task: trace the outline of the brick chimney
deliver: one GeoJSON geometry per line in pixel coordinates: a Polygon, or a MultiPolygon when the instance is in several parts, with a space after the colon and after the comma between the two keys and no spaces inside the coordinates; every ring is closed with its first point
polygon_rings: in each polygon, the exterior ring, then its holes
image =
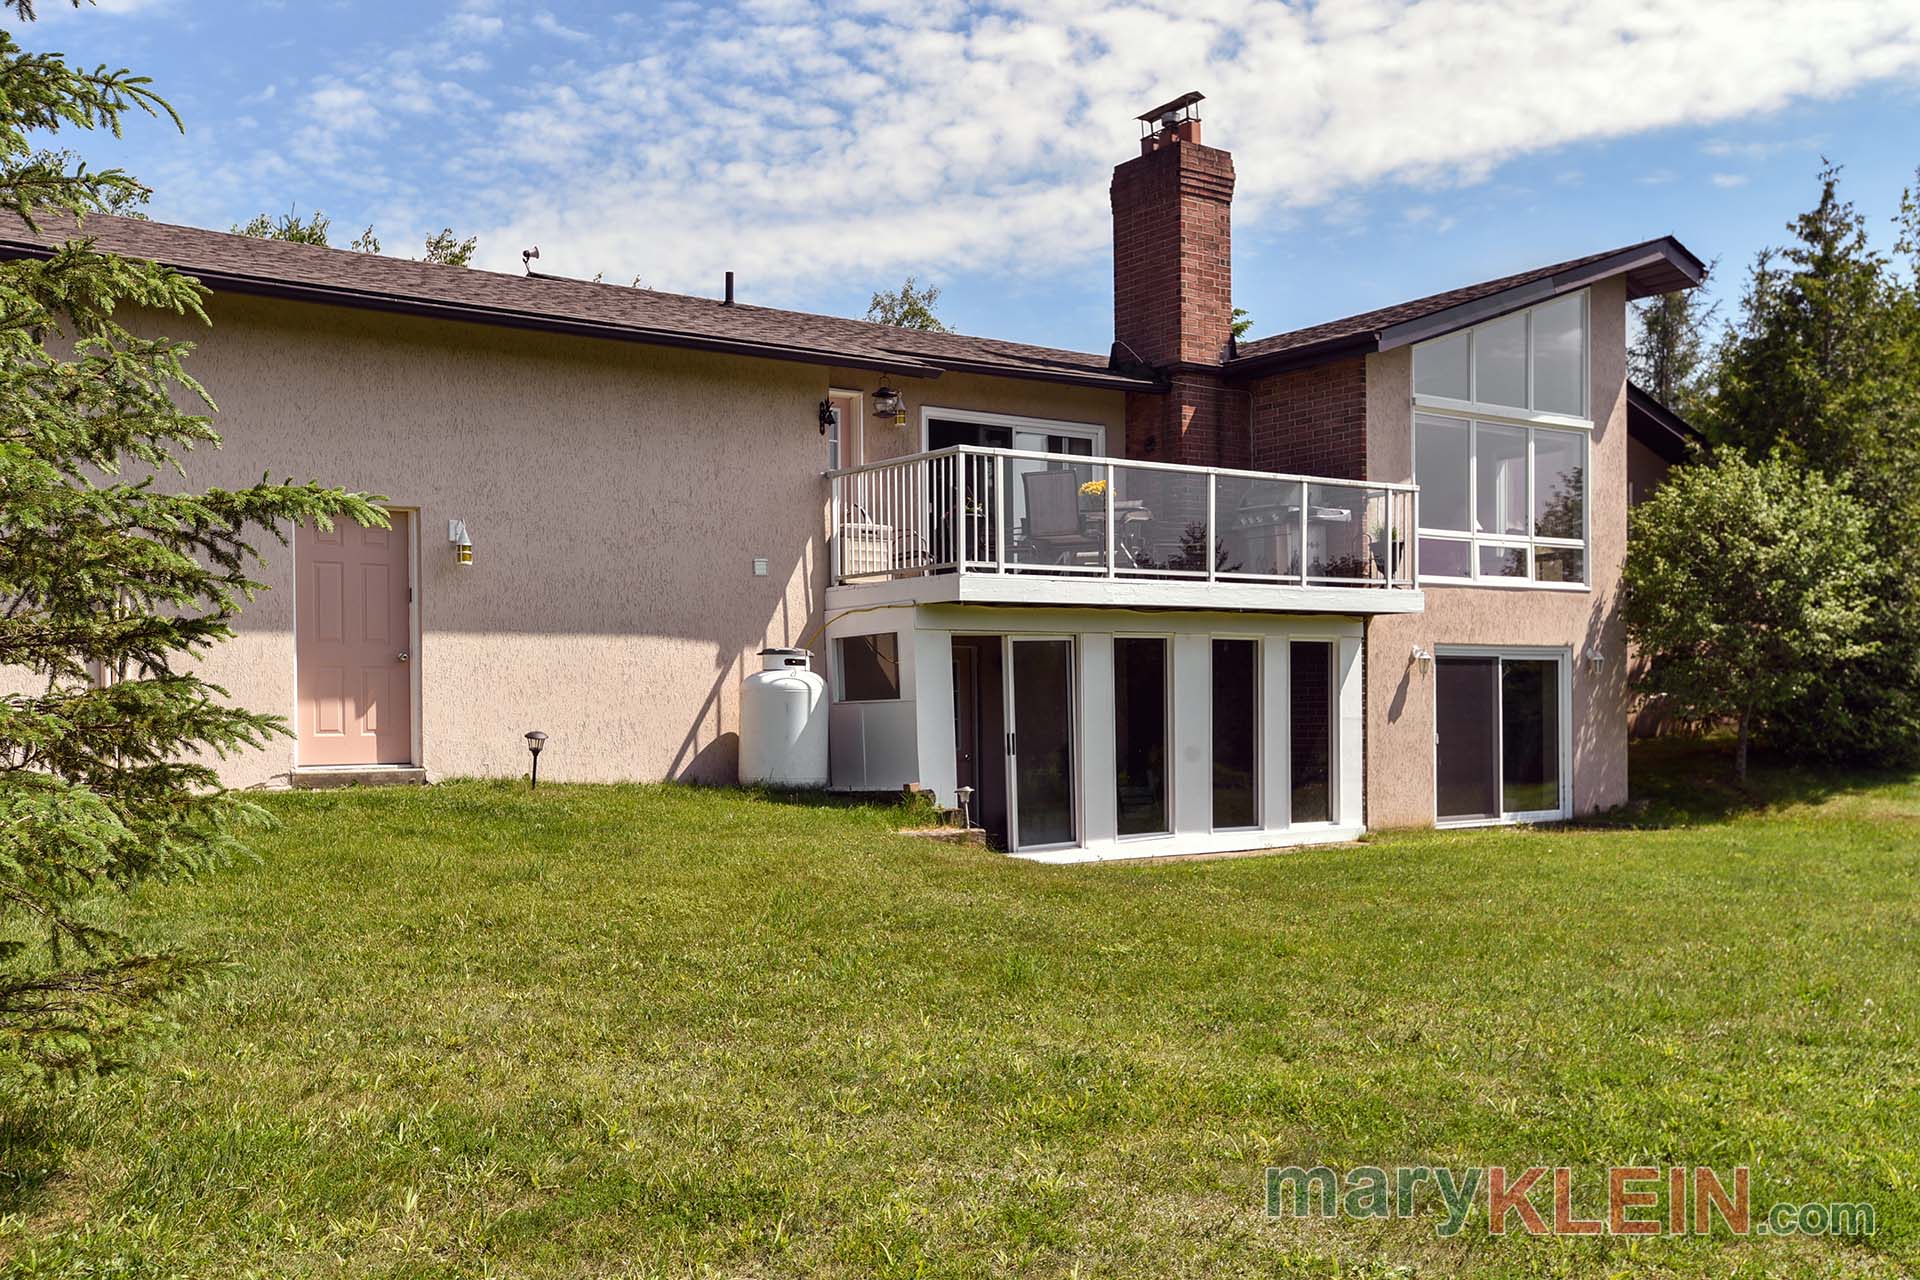
{"type": "Polygon", "coordinates": [[[1142,115],[1141,154],[1115,167],[1110,190],[1114,231],[1115,313],[1115,367],[1152,369],[1173,384],[1170,395],[1129,397],[1128,455],[1202,465],[1245,465],[1247,434],[1222,419],[1237,394],[1224,388],[1216,368],[1230,355],[1232,298],[1230,209],[1235,175],[1229,152],[1203,145],[1197,106],[1203,96],[1195,91],[1142,115]]]}

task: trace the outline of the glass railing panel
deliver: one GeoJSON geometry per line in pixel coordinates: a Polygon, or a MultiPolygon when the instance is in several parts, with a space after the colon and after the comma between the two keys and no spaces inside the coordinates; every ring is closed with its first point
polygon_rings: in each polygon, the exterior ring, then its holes
{"type": "Polygon", "coordinates": [[[1209,493],[1210,472],[1133,467],[1115,464],[1112,514],[1116,573],[1122,576],[1205,576],[1211,558],[1208,527],[1209,493]]]}
{"type": "Polygon", "coordinates": [[[1302,570],[1303,523],[1301,518],[1302,486],[1299,481],[1261,478],[1242,475],[1221,475],[1217,481],[1215,510],[1219,544],[1217,572],[1222,577],[1241,577],[1298,581],[1302,570]]]}
{"type": "Polygon", "coordinates": [[[1109,465],[1084,459],[1009,457],[1001,459],[1005,491],[1000,497],[1007,532],[1006,561],[1010,567],[1075,574],[1106,573],[1105,488],[1109,480],[1109,465]]]}
{"type": "Polygon", "coordinates": [[[1375,576],[1375,551],[1369,521],[1371,496],[1380,492],[1355,486],[1331,484],[1309,484],[1305,530],[1308,584],[1348,585],[1372,580],[1375,576]]]}

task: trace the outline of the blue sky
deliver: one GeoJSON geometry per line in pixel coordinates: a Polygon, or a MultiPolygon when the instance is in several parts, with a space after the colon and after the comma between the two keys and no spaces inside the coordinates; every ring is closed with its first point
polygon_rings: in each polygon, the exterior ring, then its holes
{"type": "Polygon", "coordinates": [[[1274,0],[1084,3],[1079,0],[753,0],[645,5],[467,0],[421,3],[117,0],[76,13],[48,0],[22,42],[148,73],[186,118],[185,136],[148,123],[79,147],[95,163],[119,163],[156,188],[152,216],[222,229],[259,211],[324,210],[340,244],[372,222],[389,253],[417,254],[422,237],[443,225],[480,237],[480,265],[515,271],[521,248],[538,243],[546,271],[716,294],[725,268],[739,272],[741,300],[859,315],[870,292],[912,272],[943,287],[942,315],[962,330],[1099,351],[1111,340],[1107,172],[1135,150],[1133,114],[1190,87],[1204,90],[1207,139],[1236,156],[1235,293],[1263,334],[1671,231],[1722,268],[1719,293],[1736,293],[1745,263],[1812,199],[1821,154],[1847,165],[1847,190],[1883,232],[1920,153],[1920,0],[1696,0],[1623,6],[1514,0],[1364,0],[1301,6],[1274,0]]]}

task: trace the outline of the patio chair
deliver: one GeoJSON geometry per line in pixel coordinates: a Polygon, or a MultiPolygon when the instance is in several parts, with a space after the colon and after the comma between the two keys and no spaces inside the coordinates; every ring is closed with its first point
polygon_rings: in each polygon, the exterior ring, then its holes
{"type": "Polygon", "coordinates": [[[1099,562],[1104,552],[1103,541],[1090,536],[1083,525],[1079,505],[1080,476],[1074,470],[1028,471],[1021,476],[1026,502],[1025,536],[1028,543],[1041,553],[1051,555],[1056,563],[1099,562]]]}

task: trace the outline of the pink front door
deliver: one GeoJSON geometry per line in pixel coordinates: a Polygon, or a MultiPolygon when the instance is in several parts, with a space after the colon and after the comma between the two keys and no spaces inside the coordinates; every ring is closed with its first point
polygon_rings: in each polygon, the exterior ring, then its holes
{"type": "Polygon", "coordinates": [[[301,766],[412,764],[412,710],[407,512],[390,512],[390,529],[364,528],[346,521],[327,532],[304,525],[296,530],[297,762],[301,766]]]}

